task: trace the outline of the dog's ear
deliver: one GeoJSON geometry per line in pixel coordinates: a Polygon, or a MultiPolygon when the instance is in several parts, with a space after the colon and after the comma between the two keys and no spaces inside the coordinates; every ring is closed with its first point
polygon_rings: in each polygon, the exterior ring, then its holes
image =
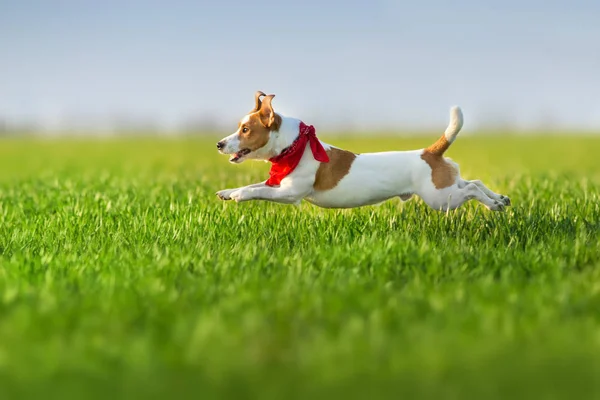
{"type": "Polygon", "coordinates": [[[259,110],[259,114],[260,120],[263,126],[272,130],[278,130],[279,128],[281,118],[277,115],[275,113],[271,104],[272,100],[275,96],[274,94],[269,94],[271,95],[266,95],[262,101],[262,104],[259,110]]]}
{"type": "Polygon", "coordinates": [[[260,110],[262,104],[261,102],[261,98],[262,96],[266,96],[266,94],[261,91],[257,91],[255,94],[255,106],[253,111],[255,112],[260,110]]]}

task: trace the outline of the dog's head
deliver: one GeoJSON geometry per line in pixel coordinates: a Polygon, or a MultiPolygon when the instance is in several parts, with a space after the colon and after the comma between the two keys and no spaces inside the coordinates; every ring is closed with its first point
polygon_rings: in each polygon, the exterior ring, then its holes
{"type": "Polygon", "coordinates": [[[223,154],[231,154],[229,161],[233,163],[240,163],[246,159],[259,159],[263,160],[268,159],[274,155],[271,154],[272,140],[272,132],[277,132],[281,125],[281,117],[274,112],[271,102],[275,95],[267,95],[259,90],[255,95],[255,107],[251,112],[242,118],[238,125],[237,131],[221,140],[217,144],[217,149],[223,154]]]}

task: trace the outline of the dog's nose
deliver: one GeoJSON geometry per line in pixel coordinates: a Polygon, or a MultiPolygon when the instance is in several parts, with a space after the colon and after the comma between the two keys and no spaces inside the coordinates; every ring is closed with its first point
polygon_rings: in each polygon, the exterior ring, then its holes
{"type": "Polygon", "coordinates": [[[225,143],[223,141],[219,141],[216,146],[217,146],[218,151],[219,150],[221,150],[225,147],[225,143]]]}

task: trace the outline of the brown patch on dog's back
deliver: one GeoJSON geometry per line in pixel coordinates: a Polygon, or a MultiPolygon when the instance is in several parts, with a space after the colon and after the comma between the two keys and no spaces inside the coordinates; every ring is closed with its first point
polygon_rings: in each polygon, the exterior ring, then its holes
{"type": "Polygon", "coordinates": [[[317,171],[314,184],[313,186],[315,190],[322,191],[334,188],[344,176],[348,174],[352,164],[356,157],[354,153],[336,148],[332,148],[326,151],[329,157],[329,163],[321,163],[317,171]]]}
{"type": "Polygon", "coordinates": [[[432,182],[437,189],[441,189],[452,185],[455,183],[458,172],[454,166],[446,161],[443,156],[436,154],[440,149],[433,149],[437,150],[435,153],[430,150],[433,146],[424,150],[421,157],[432,169],[432,182]]]}

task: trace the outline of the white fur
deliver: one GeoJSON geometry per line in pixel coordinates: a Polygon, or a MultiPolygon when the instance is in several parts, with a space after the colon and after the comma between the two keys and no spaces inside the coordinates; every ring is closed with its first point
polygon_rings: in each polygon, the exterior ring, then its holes
{"type": "Polygon", "coordinates": [[[237,132],[236,132],[232,134],[223,139],[223,140],[226,144],[225,148],[223,149],[223,153],[226,154],[232,154],[240,150],[239,146],[240,144],[239,136],[237,132]]]}
{"type": "Polygon", "coordinates": [[[412,174],[418,169],[423,167],[424,162],[420,158],[420,151],[410,151],[408,152],[395,152],[367,153],[357,155],[349,171],[334,188],[326,191],[314,191],[308,196],[307,200],[316,205],[323,207],[354,207],[378,203],[396,196],[415,192],[412,174]]]}
{"type": "Polygon", "coordinates": [[[460,131],[463,125],[463,115],[461,109],[457,106],[453,106],[450,111],[450,123],[445,131],[445,135],[446,139],[449,143],[453,142],[460,131]]]}
{"type": "MultiPolygon", "coordinates": [[[[448,187],[437,190],[432,181],[432,168],[421,158],[423,150],[368,153],[357,155],[348,172],[331,190],[317,191],[313,187],[320,162],[315,161],[308,144],[299,164],[293,172],[283,179],[278,187],[267,186],[264,182],[234,189],[228,189],[217,192],[218,196],[225,200],[232,199],[239,202],[251,200],[266,200],[289,204],[298,204],[303,198],[319,207],[334,208],[357,207],[381,202],[394,197],[401,197],[404,201],[414,194],[422,198],[428,205],[437,210],[455,209],[470,199],[476,199],[492,210],[503,210],[505,205],[510,205],[510,200],[506,197],[492,192],[479,181],[464,181],[458,174],[454,183],[448,187]]],[[[272,132],[267,145],[246,157],[266,160],[279,154],[294,141],[298,134],[299,120],[282,116],[282,122],[279,132],[272,132]]],[[[450,122],[445,132],[446,139],[452,144],[463,125],[463,116],[459,107],[452,107],[450,114],[450,122]]],[[[226,143],[224,153],[230,154],[239,151],[239,141],[237,132],[223,139],[226,143]]],[[[322,142],[326,150],[333,147],[322,142]]],[[[458,172],[458,166],[450,160],[445,159],[454,165],[458,172]]]]}

